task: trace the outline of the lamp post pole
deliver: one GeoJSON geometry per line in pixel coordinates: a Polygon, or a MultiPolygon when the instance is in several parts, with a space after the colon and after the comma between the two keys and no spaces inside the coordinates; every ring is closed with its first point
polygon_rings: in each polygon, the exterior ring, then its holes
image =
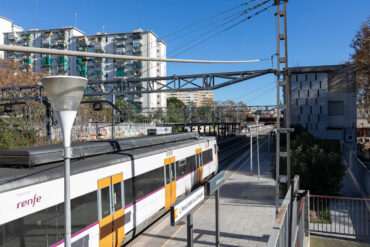
{"type": "Polygon", "coordinates": [[[65,232],[64,241],[64,246],[71,247],[71,211],[70,188],[70,159],[72,158],[71,135],[72,127],[87,83],[87,79],[85,78],[73,76],[50,76],[40,79],[49,101],[51,103],[52,107],[55,112],[61,127],[63,136],[64,166],[64,228],[65,232]]]}

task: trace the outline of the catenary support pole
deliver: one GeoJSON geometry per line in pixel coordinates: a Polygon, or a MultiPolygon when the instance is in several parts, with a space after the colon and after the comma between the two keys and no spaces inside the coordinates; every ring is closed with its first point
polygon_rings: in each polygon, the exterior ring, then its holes
{"type": "Polygon", "coordinates": [[[187,247],[193,247],[193,214],[192,212],[187,215],[187,247]]]}
{"type": "Polygon", "coordinates": [[[250,171],[252,174],[253,170],[253,135],[252,130],[253,129],[249,128],[250,132],[250,171]]]}
{"type": "Polygon", "coordinates": [[[215,209],[216,225],[216,247],[220,247],[220,237],[219,220],[219,189],[217,189],[216,192],[216,198],[215,209]]]}

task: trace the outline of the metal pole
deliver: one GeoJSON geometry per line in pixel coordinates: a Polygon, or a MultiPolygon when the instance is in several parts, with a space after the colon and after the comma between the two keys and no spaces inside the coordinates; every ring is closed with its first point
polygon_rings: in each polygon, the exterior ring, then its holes
{"type": "Polygon", "coordinates": [[[193,214],[191,213],[190,212],[187,216],[187,247],[193,247],[193,214]]]}
{"type": "MultiPolygon", "coordinates": [[[[115,110],[113,106],[112,107],[112,139],[115,139],[116,135],[115,122],[115,110]]],[[[115,104],[115,94],[113,94],[112,97],[112,103],[115,104]]]]}
{"type": "Polygon", "coordinates": [[[250,171],[252,174],[253,170],[253,141],[252,130],[253,129],[249,128],[250,132],[250,171]]]}
{"type": "Polygon", "coordinates": [[[64,159],[65,164],[64,185],[64,200],[65,206],[64,204],[65,224],[65,246],[67,247],[71,247],[71,212],[70,191],[70,159],[72,156],[72,150],[70,146],[65,146],[64,149],[64,155],[65,161],[64,159]]]}
{"type": "Polygon", "coordinates": [[[257,151],[257,157],[258,173],[258,181],[260,177],[260,160],[259,145],[259,140],[258,129],[257,131],[256,137],[257,141],[256,139],[257,151]]]}
{"type": "Polygon", "coordinates": [[[295,190],[294,185],[294,180],[291,180],[290,183],[290,187],[291,191],[290,196],[291,196],[290,200],[289,211],[289,229],[288,233],[289,239],[288,247],[291,247],[292,245],[292,225],[293,211],[293,207],[295,190]]]}
{"type": "Polygon", "coordinates": [[[220,237],[219,220],[219,189],[217,189],[216,192],[216,200],[215,209],[216,225],[216,247],[220,247],[220,237]]]}

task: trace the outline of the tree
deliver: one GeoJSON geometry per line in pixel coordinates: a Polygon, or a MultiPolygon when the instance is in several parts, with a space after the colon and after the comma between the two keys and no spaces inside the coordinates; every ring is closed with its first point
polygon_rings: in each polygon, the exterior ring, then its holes
{"type": "MultiPolygon", "coordinates": [[[[291,146],[291,177],[298,174],[300,177],[300,187],[309,190],[311,194],[328,195],[337,195],[340,189],[342,179],[345,174],[346,168],[341,162],[341,156],[333,150],[332,146],[326,144],[324,140],[317,138],[315,138],[305,129],[301,125],[292,127],[295,129],[291,137],[292,141],[291,146]]],[[[286,165],[280,165],[280,174],[286,174],[286,165]]],[[[275,176],[275,161],[271,165],[271,171],[274,178],[275,176]]],[[[286,164],[286,159],[281,157],[281,164],[286,164]]]]}
{"type": "Polygon", "coordinates": [[[184,117],[185,111],[184,113],[185,105],[181,100],[180,100],[174,97],[171,97],[167,99],[167,121],[173,123],[179,123],[184,121],[184,117]]]}
{"type": "Polygon", "coordinates": [[[370,15],[365,22],[361,26],[360,30],[356,32],[356,34],[350,46],[354,49],[354,53],[351,54],[351,58],[355,65],[357,70],[357,98],[358,108],[363,111],[364,111],[368,121],[370,122],[370,15]]]}

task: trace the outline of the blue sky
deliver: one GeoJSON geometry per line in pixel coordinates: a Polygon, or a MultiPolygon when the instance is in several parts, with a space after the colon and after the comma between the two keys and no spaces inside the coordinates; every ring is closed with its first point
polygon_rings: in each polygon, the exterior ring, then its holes
{"type": "MultiPolygon", "coordinates": [[[[12,19],[14,23],[26,29],[37,28],[55,28],[63,26],[76,26],[75,13],[77,13],[77,27],[87,34],[92,34],[103,31],[110,33],[117,32],[127,32],[140,27],[145,30],[151,30],[166,42],[166,35],[182,28],[245,2],[240,0],[138,0],[134,1],[112,0],[99,1],[91,0],[65,0],[61,1],[41,0],[20,0],[12,1],[0,0],[0,15],[12,19]],[[38,18],[36,18],[36,2],[38,2],[38,18]]],[[[290,0],[288,4],[288,26],[289,66],[302,66],[336,64],[347,61],[351,52],[350,44],[355,32],[359,29],[360,25],[370,14],[370,0],[290,0]]],[[[224,60],[243,60],[263,58],[268,58],[275,53],[275,20],[270,10],[261,14],[181,54],[178,58],[224,60]]],[[[215,91],[215,100],[227,100],[242,101],[248,104],[257,105],[276,104],[274,76],[266,76],[244,82],[215,91]]],[[[220,65],[178,64],[168,63],[167,68],[167,75],[263,69],[271,68],[271,61],[252,64],[220,65]]],[[[167,52],[169,52],[207,31],[206,29],[198,32],[192,32],[182,38],[168,42],[167,52]]],[[[244,9],[240,8],[212,20],[222,23],[223,18],[244,9]]],[[[177,33],[183,34],[186,30],[177,33]]]]}

